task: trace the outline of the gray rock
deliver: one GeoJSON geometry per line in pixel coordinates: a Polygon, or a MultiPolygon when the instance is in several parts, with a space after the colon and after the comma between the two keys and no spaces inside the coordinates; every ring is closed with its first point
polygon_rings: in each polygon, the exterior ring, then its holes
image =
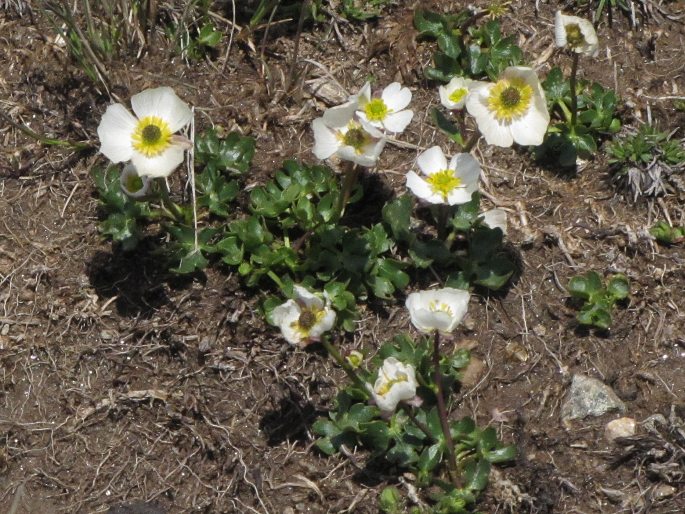
{"type": "Polygon", "coordinates": [[[616,410],[623,412],[625,411],[625,406],[612,389],[599,380],[582,375],[574,375],[566,402],[562,405],[561,412],[562,420],[565,422],[576,419],[582,419],[588,416],[600,416],[608,412],[616,410]]]}

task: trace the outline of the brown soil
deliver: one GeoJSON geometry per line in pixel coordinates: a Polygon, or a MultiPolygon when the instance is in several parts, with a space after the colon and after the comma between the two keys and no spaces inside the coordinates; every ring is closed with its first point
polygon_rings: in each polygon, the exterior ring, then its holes
{"type": "MultiPolygon", "coordinates": [[[[212,270],[194,280],[171,277],[143,244],[133,255],[119,252],[97,234],[97,200],[89,169],[103,157],[41,146],[3,121],[0,133],[0,513],[125,512],[116,505],[148,502],[148,508],[130,512],[209,513],[377,512],[377,492],[394,478],[366,466],[364,452],[328,459],[314,451],[311,423],[328,409],[342,375],[320,351],[293,351],[258,314],[259,291],[247,290],[230,270],[212,270]]],[[[611,186],[606,158],[600,156],[572,175],[538,167],[524,150],[490,148],[482,141],[474,152],[487,170],[489,196],[510,212],[509,239],[522,263],[521,277],[503,294],[473,296],[466,328],[457,336],[476,339],[475,355],[486,367],[465,394],[455,416],[472,415],[480,424],[495,423],[503,440],[519,446],[518,460],[497,470],[479,506],[481,512],[550,513],[685,512],[685,442],[675,423],[685,418],[685,337],[683,249],[655,245],[645,230],[668,214],[675,224],[685,224],[682,190],[658,200],[631,202],[611,186]],[[559,408],[575,372],[593,376],[612,386],[627,405],[627,415],[640,421],[659,413],[672,423],[655,434],[640,426],[637,437],[615,445],[605,441],[602,430],[615,414],[563,426],[559,408]],[[610,334],[579,329],[563,288],[570,277],[589,270],[625,273],[631,280],[631,302],[616,310],[610,334]]],[[[415,40],[411,7],[400,1],[376,21],[355,24],[327,16],[319,25],[306,26],[300,42],[301,75],[294,90],[284,93],[295,37],[294,19],[234,40],[228,52],[226,36],[215,55],[189,63],[169,55],[161,37],[137,59],[134,50],[105,64],[112,93],[123,101],[147,87],[169,85],[197,108],[198,131],[214,124],[257,137],[257,154],[249,184],[264,182],[286,157],[313,162],[310,122],[326,107],[326,96],[312,94],[312,80],[322,77],[336,94],[330,75],[352,93],[371,76],[379,86],[397,79],[413,88],[416,117],[402,139],[424,148],[437,144],[454,151],[424,113],[438,101],[436,87],[422,79],[422,67],[429,62],[432,44],[415,40]]],[[[110,99],[102,86],[88,79],[59,43],[39,4],[0,1],[0,106],[12,119],[53,137],[97,143],[96,127],[110,99]]],[[[584,61],[581,73],[619,91],[624,125],[635,127],[650,117],[664,130],[682,129],[685,116],[673,99],[685,91],[684,24],[665,15],[684,12],[683,2],[631,1],[648,9],[638,28],[631,30],[629,18],[615,11],[612,28],[600,23],[601,54],[596,62],[584,61]]],[[[538,2],[515,0],[503,21],[504,33],[519,33],[519,44],[543,74],[553,65],[569,66],[565,56],[551,51],[554,10],[575,8],[575,2],[538,2]]],[[[402,297],[380,309],[366,309],[356,332],[344,341],[345,348],[373,348],[409,326],[402,297]]],[[[418,151],[388,146],[378,169],[381,182],[401,192],[418,151]]],[[[216,2],[216,14],[231,20],[231,2],[216,2]]],[[[443,11],[456,10],[463,2],[435,2],[443,11]]],[[[229,33],[231,23],[215,19],[229,33]]]]}

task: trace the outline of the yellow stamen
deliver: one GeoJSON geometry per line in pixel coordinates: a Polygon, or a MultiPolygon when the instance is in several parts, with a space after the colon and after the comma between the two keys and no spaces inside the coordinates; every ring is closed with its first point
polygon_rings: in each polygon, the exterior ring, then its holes
{"type": "Polygon", "coordinates": [[[434,300],[429,303],[429,310],[432,312],[442,312],[446,314],[451,317],[453,316],[453,312],[450,306],[443,302],[438,303],[438,302],[434,300]]]}
{"type": "Polygon", "coordinates": [[[156,116],[146,116],[138,121],[132,136],[132,145],[135,150],[149,158],[158,156],[170,147],[171,141],[172,133],[167,122],[156,116]]]}
{"type": "Polygon", "coordinates": [[[468,91],[467,88],[458,88],[453,91],[449,96],[449,100],[454,103],[459,103],[466,95],[468,91]]]}
{"type": "Polygon", "coordinates": [[[386,382],[381,385],[376,391],[377,395],[384,396],[389,393],[393,386],[396,384],[404,382],[408,382],[408,375],[403,372],[398,372],[396,378],[390,379],[384,372],[386,382]]]}
{"type": "Polygon", "coordinates": [[[492,88],[487,101],[489,110],[498,121],[507,123],[524,115],[528,110],[531,104],[533,93],[532,87],[520,78],[500,79],[492,88]]]}
{"type": "Polygon", "coordinates": [[[449,194],[457,188],[462,187],[462,179],[456,176],[455,175],[455,171],[450,169],[442,170],[427,177],[426,180],[430,186],[433,193],[441,195],[446,202],[449,194]]]}
{"type": "Polygon", "coordinates": [[[372,138],[370,134],[363,129],[360,125],[352,121],[348,126],[348,131],[344,134],[338,134],[338,139],[341,140],[344,145],[353,147],[357,154],[362,154],[366,146],[372,142],[372,138]]]}
{"type": "Polygon", "coordinates": [[[384,120],[390,112],[390,110],[382,99],[377,98],[369,101],[364,107],[364,111],[368,120],[372,122],[379,122],[384,120]]]}

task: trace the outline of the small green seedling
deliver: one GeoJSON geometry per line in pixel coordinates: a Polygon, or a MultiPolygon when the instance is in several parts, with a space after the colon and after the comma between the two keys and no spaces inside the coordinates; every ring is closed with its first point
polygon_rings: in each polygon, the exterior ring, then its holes
{"type": "Polygon", "coordinates": [[[589,271],[583,275],[574,277],[569,281],[568,289],[572,297],[585,301],[576,318],[581,325],[593,326],[607,331],[611,325],[611,310],[617,301],[626,299],[630,292],[629,281],[624,275],[618,274],[611,277],[607,282],[605,287],[599,274],[594,271],[589,271]]]}
{"type": "Polygon", "coordinates": [[[650,230],[650,234],[655,237],[658,242],[668,245],[673,245],[683,243],[685,240],[685,226],[672,226],[665,222],[661,221],[654,225],[650,230]]]}

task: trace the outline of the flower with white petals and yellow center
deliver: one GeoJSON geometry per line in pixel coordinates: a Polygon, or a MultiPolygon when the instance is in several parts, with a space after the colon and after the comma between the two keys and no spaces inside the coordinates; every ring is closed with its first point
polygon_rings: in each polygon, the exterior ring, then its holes
{"type": "Polygon", "coordinates": [[[599,51],[598,38],[594,27],[590,21],[579,17],[564,15],[561,11],[557,11],[555,17],[555,42],[557,47],[563,48],[567,47],[574,52],[592,57],[596,57],[599,51]]]}
{"type": "Polygon", "coordinates": [[[121,104],[113,104],[108,107],[102,118],[97,130],[101,145],[100,151],[113,162],[122,162],[131,161],[140,177],[166,177],[184,161],[184,151],[192,146],[187,138],[175,134],[191,121],[192,111],[168,86],[154,89],[149,89],[135,95],[130,100],[135,117],[121,104]]]}
{"type": "Polygon", "coordinates": [[[468,95],[471,89],[485,83],[473,80],[463,77],[453,77],[448,84],[439,87],[439,92],[441,103],[445,108],[452,110],[462,109],[464,106],[468,95]]]}
{"type": "Polygon", "coordinates": [[[409,312],[412,324],[420,331],[424,333],[431,333],[437,330],[442,333],[451,333],[462,320],[467,312],[470,295],[468,291],[452,288],[444,288],[433,290],[428,290],[412,293],[408,296],[405,304],[409,312]]]}
{"type": "Polygon", "coordinates": [[[325,294],[325,301],[302,286],[296,285],[294,289],[296,297],[276,307],[271,314],[271,319],[274,325],[279,326],[285,339],[291,344],[303,347],[312,342],[319,341],[322,334],[333,328],[336,318],[336,313],[330,306],[328,298],[325,294]]]}
{"type": "Polygon", "coordinates": [[[455,155],[448,164],[445,156],[440,147],[435,146],[420,154],[416,161],[424,177],[420,176],[412,170],[406,176],[407,186],[417,197],[430,203],[456,205],[469,202],[473,193],[478,190],[478,182],[480,174],[480,167],[477,161],[469,154],[464,153],[455,155]]]}
{"type": "Polygon", "coordinates": [[[415,398],[416,394],[417,384],[414,367],[412,365],[403,363],[394,357],[389,357],[384,360],[382,365],[378,372],[378,376],[373,386],[367,383],[366,386],[372,395],[374,402],[379,408],[384,416],[388,416],[394,412],[399,402],[404,401],[409,401],[415,398]]]}
{"type": "Polygon", "coordinates": [[[534,71],[526,67],[508,67],[496,83],[484,83],[472,89],[466,101],[466,108],[475,119],[479,129],[488,144],[504,147],[510,146],[515,142],[521,145],[539,145],[543,141],[550,119],[546,104],[544,92],[534,71]]]}
{"type": "Polygon", "coordinates": [[[334,156],[353,162],[362,166],[374,166],[385,144],[385,140],[382,133],[364,120],[356,120],[355,113],[359,106],[355,98],[343,104],[326,110],[322,117],[315,119],[312,123],[315,141],[313,152],[316,157],[323,160],[334,156]]]}
{"type": "Polygon", "coordinates": [[[383,91],[380,98],[372,98],[370,84],[367,82],[358,93],[349,99],[358,101],[359,109],[355,112],[359,118],[374,127],[395,133],[402,133],[413,118],[413,111],[405,108],[409,105],[412,95],[410,90],[399,83],[395,82],[387,86],[383,91]]]}
{"type": "Polygon", "coordinates": [[[151,179],[148,177],[140,177],[135,167],[129,163],[123,169],[120,176],[120,186],[122,191],[128,196],[135,199],[140,199],[145,197],[149,193],[151,185],[151,179]]]}

